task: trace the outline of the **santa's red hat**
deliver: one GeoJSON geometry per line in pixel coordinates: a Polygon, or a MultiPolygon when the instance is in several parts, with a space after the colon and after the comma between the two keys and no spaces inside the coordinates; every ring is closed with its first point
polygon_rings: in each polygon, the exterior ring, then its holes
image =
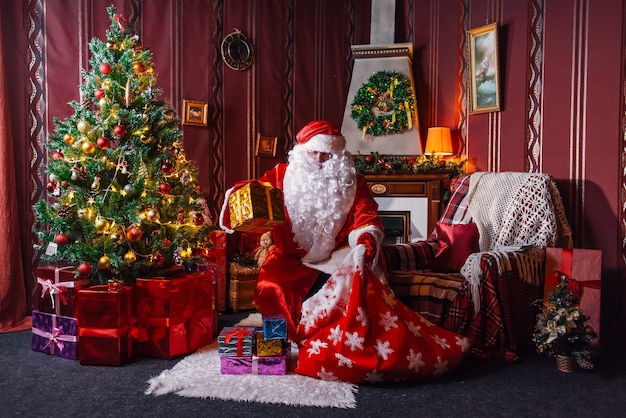
{"type": "Polygon", "coordinates": [[[340,154],[345,150],[346,140],[338,128],[334,126],[331,122],[319,120],[315,120],[310,122],[306,125],[297,133],[296,138],[299,145],[308,150],[336,154],[340,154]]]}

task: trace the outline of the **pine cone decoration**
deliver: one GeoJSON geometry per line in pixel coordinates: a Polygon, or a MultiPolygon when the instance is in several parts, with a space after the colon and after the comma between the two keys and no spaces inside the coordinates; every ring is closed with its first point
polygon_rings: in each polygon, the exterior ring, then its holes
{"type": "Polygon", "coordinates": [[[73,217],[74,214],[72,206],[68,205],[62,205],[58,210],[58,215],[63,218],[69,218],[73,217]]]}
{"type": "Polygon", "coordinates": [[[91,110],[92,108],[93,103],[90,98],[86,95],[83,95],[81,99],[81,106],[86,110],[91,110]]]}
{"type": "Polygon", "coordinates": [[[86,167],[79,167],[77,170],[77,179],[83,181],[87,180],[88,178],[87,172],[85,168],[86,167]]]}

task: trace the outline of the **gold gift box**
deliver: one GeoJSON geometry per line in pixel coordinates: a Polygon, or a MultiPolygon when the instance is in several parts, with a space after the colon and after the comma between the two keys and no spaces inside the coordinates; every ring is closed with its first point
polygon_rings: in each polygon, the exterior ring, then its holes
{"type": "Polygon", "coordinates": [[[256,332],[256,351],[258,357],[265,357],[278,356],[283,355],[283,340],[275,339],[277,340],[265,340],[263,332],[256,332]]]}
{"type": "Polygon", "coordinates": [[[258,232],[270,229],[285,223],[284,207],[282,191],[265,184],[261,184],[257,182],[251,182],[229,195],[229,208],[231,227],[234,230],[244,232],[258,232]]]}

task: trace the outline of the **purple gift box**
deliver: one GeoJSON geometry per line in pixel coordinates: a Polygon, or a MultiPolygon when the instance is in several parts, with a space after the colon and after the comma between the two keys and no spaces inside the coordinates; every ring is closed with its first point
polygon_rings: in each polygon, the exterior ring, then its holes
{"type": "Polygon", "coordinates": [[[76,318],[62,316],[33,310],[32,313],[32,350],[41,352],[73,360],[77,360],[77,323],[76,318]]]}
{"type": "Polygon", "coordinates": [[[252,365],[253,361],[252,357],[246,356],[236,357],[238,356],[221,356],[220,359],[221,366],[220,369],[222,374],[229,374],[233,375],[250,374],[252,373],[252,365]]]}
{"type": "Polygon", "coordinates": [[[287,362],[285,354],[280,356],[262,357],[253,357],[253,373],[260,375],[287,375],[287,362]]]}
{"type": "Polygon", "coordinates": [[[247,374],[270,375],[287,375],[287,360],[285,355],[268,357],[246,356],[239,357],[235,356],[224,356],[220,357],[220,361],[221,365],[220,369],[222,374],[238,375],[247,374]]]}

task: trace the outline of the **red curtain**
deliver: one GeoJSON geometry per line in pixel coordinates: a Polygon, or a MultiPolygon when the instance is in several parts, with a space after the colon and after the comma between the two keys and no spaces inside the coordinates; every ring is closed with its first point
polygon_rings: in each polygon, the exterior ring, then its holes
{"type": "Polygon", "coordinates": [[[11,133],[8,96],[6,89],[6,71],[4,51],[4,43],[2,27],[2,21],[0,17],[0,184],[4,185],[0,189],[0,332],[20,330],[30,328],[30,316],[27,316],[26,297],[20,240],[18,206],[16,196],[16,180],[13,149],[13,139],[11,133]]]}

